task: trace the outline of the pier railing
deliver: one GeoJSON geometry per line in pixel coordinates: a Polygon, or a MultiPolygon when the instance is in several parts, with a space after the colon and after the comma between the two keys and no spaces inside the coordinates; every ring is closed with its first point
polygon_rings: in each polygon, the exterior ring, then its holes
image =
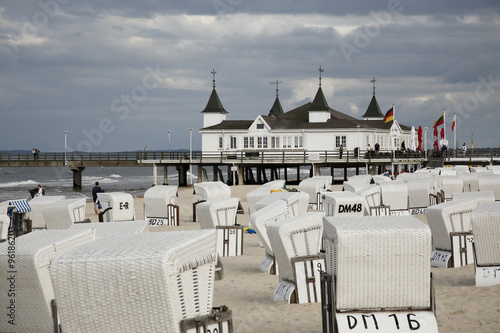
{"type": "MultiPolygon", "coordinates": [[[[189,163],[190,159],[196,163],[273,163],[309,163],[354,162],[359,161],[371,163],[415,159],[424,160],[426,156],[424,151],[397,151],[382,150],[378,152],[363,150],[358,151],[359,150],[344,150],[341,157],[338,150],[312,151],[274,151],[266,150],[244,151],[215,151],[211,152],[191,151],[177,151],[173,152],[165,151],[126,152],[42,152],[38,154],[26,153],[0,153],[0,162],[32,161],[49,162],[55,161],[72,163],[79,162],[119,162],[123,161],[141,163],[150,162],[171,163],[189,163]]],[[[440,157],[446,160],[477,160],[481,159],[500,160],[500,149],[473,149],[464,154],[460,151],[449,150],[443,153],[432,151],[427,152],[427,158],[440,157]]]]}

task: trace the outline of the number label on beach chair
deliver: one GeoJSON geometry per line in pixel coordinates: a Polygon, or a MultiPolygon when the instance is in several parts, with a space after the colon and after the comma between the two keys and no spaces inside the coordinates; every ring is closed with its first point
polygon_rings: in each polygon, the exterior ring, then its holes
{"type": "Polygon", "coordinates": [[[500,284],[500,266],[475,266],[475,274],[476,286],[482,287],[485,286],[491,286],[500,284]]]}
{"type": "Polygon", "coordinates": [[[410,210],[409,208],[410,215],[416,215],[425,214],[426,212],[426,208],[411,208],[410,210]]]}
{"type": "Polygon", "coordinates": [[[148,221],[150,226],[157,226],[168,225],[168,219],[162,218],[149,218],[148,221]]]}
{"type": "Polygon", "coordinates": [[[385,312],[363,313],[354,312],[348,313],[336,313],[338,329],[339,333],[347,332],[354,333],[362,332],[364,333],[371,332],[382,332],[386,333],[397,332],[420,332],[431,333],[438,332],[437,323],[434,314],[430,311],[417,311],[413,312],[385,312]]]}
{"type": "Polygon", "coordinates": [[[448,251],[437,250],[433,250],[431,254],[431,266],[434,267],[450,267],[451,263],[449,262],[451,257],[452,257],[452,253],[448,251]]]}
{"type": "Polygon", "coordinates": [[[410,215],[410,212],[407,210],[392,210],[390,213],[391,216],[406,216],[410,215]]]}

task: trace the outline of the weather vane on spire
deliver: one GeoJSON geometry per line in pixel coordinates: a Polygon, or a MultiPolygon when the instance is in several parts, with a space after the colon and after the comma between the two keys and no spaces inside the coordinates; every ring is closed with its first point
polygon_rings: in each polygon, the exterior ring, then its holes
{"type": "Polygon", "coordinates": [[[211,73],[213,76],[213,89],[215,89],[215,74],[217,73],[214,68],[211,72],[211,73]]]}
{"type": "Polygon", "coordinates": [[[273,84],[276,85],[276,96],[277,98],[279,94],[278,90],[278,86],[281,82],[281,80],[280,82],[277,78],[275,82],[269,82],[272,86],[273,84]]]}
{"type": "Polygon", "coordinates": [[[375,84],[376,80],[374,76],[372,80],[369,81],[372,83],[373,83],[373,95],[375,95],[375,84]]]}
{"type": "Polygon", "coordinates": [[[324,69],[321,68],[321,65],[318,70],[319,70],[319,87],[321,87],[321,82],[322,78],[321,77],[321,73],[324,72],[324,69]]]}

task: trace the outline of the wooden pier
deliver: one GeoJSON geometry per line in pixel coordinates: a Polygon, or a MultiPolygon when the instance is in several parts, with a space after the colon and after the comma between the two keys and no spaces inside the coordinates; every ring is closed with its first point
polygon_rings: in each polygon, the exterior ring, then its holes
{"type": "Polygon", "coordinates": [[[345,151],[341,157],[338,151],[228,151],[212,152],[190,151],[108,152],[72,152],[68,153],[50,152],[34,155],[30,153],[0,153],[0,167],[67,167],[73,172],[73,187],[81,187],[82,172],[88,167],[152,167],[155,181],[158,167],[164,167],[164,178],[163,183],[167,184],[167,167],[175,167],[178,173],[179,186],[187,186],[191,184],[188,174],[191,165],[197,167],[199,181],[223,181],[229,184],[257,184],[276,179],[284,179],[291,183],[300,181],[301,171],[308,170],[310,176],[328,173],[333,176],[335,168],[343,170],[344,179],[335,179],[338,181],[347,180],[347,169],[355,168],[357,175],[362,168],[369,174],[381,174],[387,169],[396,174],[404,170],[416,170],[425,166],[460,165],[473,165],[480,166],[500,164],[500,151],[496,149],[478,149],[463,156],[460,152],[448,151],[445,157],[437,152],[382,151],[377,154],[373,151],[361,151],[359,155],[354,151],[345,151]],[[288,169],[297,169],[297,179],[288,178],[288,169]],[[212,179],[209,179],[207,170],[212,168],[212,179]]]}

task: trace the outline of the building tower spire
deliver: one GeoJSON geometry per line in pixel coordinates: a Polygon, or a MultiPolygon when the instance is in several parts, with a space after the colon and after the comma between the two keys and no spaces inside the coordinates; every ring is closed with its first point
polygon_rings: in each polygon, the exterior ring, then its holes
{"type": "Polygon", "coordinates": [[[375,96],[375,84],[376,80],[374,76],[372,80],[369,81],[372,83],[373,83],[373,96],[375,96]]]}
{"type": "Polygon", "coordinates": [[[211,73],[213,76],[213,89],[215,89],[215,74],[217,73],[214,68],[211,72],[211,73]]]}
{"type": "Polygon", "coordinates": [[[273,84],[276,85],[276,97],[280,96],[279,95],[278,85],[282,82],[281,81],[280,82],[277,78],[276,81],[272,82],[269,82],[272,86],[273,84]]]}
{"type": "Polygon", "coordinates": [[[321,68],[321,65],[318,70],[319,70],[319,87],[321,87],[321,79],[322,81],[321,73],[324,72],[324,69],[321,68]]]}

